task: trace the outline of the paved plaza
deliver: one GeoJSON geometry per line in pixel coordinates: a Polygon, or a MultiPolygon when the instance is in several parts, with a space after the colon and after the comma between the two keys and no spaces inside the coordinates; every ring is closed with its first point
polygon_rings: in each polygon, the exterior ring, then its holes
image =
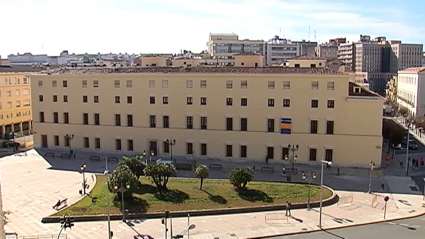
{"type": "MultiPolygon", "coordinates": [[[[49,158],[45,159],[34,150],[29,150],[26,155],[22,153],[18,156],[8,156],[0,159],[0,170],[2,177],[3,209],[11,212],[8,223],[5,227],[6,232],[16,232],[19,236],[42,235],[56,235],[60,228],[60,223],[46,224],[41,223],[41,218],[52,214],[56,211],[51,207],[60,199],[68,198],[68,204],[72,204],[81,198],[78,191],[82,188],[82,174],[78,171],[81,164],[86,160],[87,166],[86,177],[89,185],[93,187],[92,173],[101,173],[106,169],[105,161],[97,162],[89,162],[89,155],[80,154],[76,159],[49,158]]],[[[367,194],[369,178],[367,169],[341,169],[340,175],[336,175],[336,168],[325,172],[325,184],[335,189],[341,199],[339,203],[323,209],[323,217],[322,224],[324,228],[331,228],[362,224],[384,220],[384,196],[391,197],[387,205],[386,219],[392,219],[415,216],[425,213],[424,201],[418,190],[411,190],[415,186],[410,177],[393,176],[390,169],[398,165],[388,165],[387,173],[383,174],[377,169],[373,174],[373,194],[367,194]],[[385,187],[384,191],[380,190],[383,183],[385,187]]],[[[266,215],[274,214],[282,217],[283,210],[279,211],[213,216],[190,217],[190,223],[196,224],[196,228],[190,232],[190,238],[246,238],[297,232],[317,230],[319,215],[318,209],[310,210],[301,209],[292,211],[293,217],[288,218],[284,217],[279,220],[265,220],[266,215]]],[[[132,221],[128,224],[118,221],[111,221],[111,228],[114,233],[114,238],[130,238],[137,233],[150,235],[156,238],[164,238],[164,227],[159,219],[145,220],[141,219],[132,221]]],[[[107,238],[107,221],[103,222],[77,222],[73,228],[64,232],[68,238],[85,238],[90,239],[107,238]]],[[[280,176],[280,172],[270,173],[256,171],[256,180],[275,181],[287,181],[280,176]]],[[[227,172],[238,163],[234,162],[223,162],[223,170],[217,171],[211,171],[211,177],[218,178],[223,178],[227,176],[227,172]]],[[[188,225],[188,218],[173,218],[173,234],[179,234],[188,225]]],[[[299,170],[320,172],[320,168],[312,166],[298,166],[299,170]]],[[[188,177],[192,176],[192,172],[179,172],[179,176],[188,177]]],[[[293,176],[292,182],[302,181],[299,174],[293,176]]],[[[117,163],[110,163],[109,168],[114,169],[117,163]]],[[[277,170],[282,165],[274,165],[277,170]]],[[[202,161],[197,164],[210,162],[202,161]]]]}

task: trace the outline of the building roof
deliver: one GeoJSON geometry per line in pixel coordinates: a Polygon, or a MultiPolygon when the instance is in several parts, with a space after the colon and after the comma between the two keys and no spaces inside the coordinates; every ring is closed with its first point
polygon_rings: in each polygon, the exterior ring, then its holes
{"type": "Polygon", "coordinates": [[[33,68],[31,65],[11,65],[9,66],[0,66],[0,73],[8,73],[25,72],[40,72],[46,69],[42,68],[38,67],[33,68]]]}
{"type": "Polygon", "coordinates": [[[326,58],[320,57],[313,55],[307,54],[302,55],[298,56],[288,59],[288,61],[291,60],[326,60],[326,58]]]}
{"type": "Polygon", "coordinates": [[[349,96],[357,96],[370,97],[374,97],[383,98],[383,97],[376,93],[357,84],[353,82],[349,82],[349,86],[348,91],[349,96]],[[360,88],[360,92],[355,92],[354,89],[355,87],[359,87],[360,88]]]}
{"type": "MultiPolygon", "coordinates": [[[[347,74],[333,70],[322,68],[299,68],[277,67],[192,67],[188,68],[176,67],[125,67],[119,68],[107,67],[83,67],[73,68],[67,67],[65,68],[52,69],[50,74],[68,74],[72,75],[83,74],[118,74],[133,73],[133,74],[142,73],[148,74],[157,73],[190,74],[188,73],[199,74],[296,74],[319,75],[345,75],[347,74]]],[[[41,74],[48,74],[44,70],[41,74]]]]}
{"type": "Polygon", "coordinates": [[[237,36],[237,34],[235,33],[210,33],[211,36],[237,36]]]}
{"type": "Polygon", "coordinates": [[[400,72],[404,72],[415,73],[425,72],[425,67],[414,67],[410,68],[407,68],[400,71],[400,72]]]}
{"type": "Polygon", "coordinates": [[[257,53],[251,52],[243,52],[239,53],[233,55],[235,56],[246,56],[251,55],[256,56],[260,56],[262,55],[257,53]]]}

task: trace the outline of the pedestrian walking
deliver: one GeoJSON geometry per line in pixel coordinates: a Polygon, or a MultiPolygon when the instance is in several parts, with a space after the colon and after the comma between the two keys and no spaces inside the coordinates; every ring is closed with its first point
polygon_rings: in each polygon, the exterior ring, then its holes
{"type": "Polygon", "coordinates": [[[266,156],[266,160],[265,161],[268,166],[268,164],[269,158],[267,154],[266,156]]]}
{"type": "Polygon", "coordinates": [[[291,203],[288,201],[286,201],[286,216],[291,216],[291,203]]]}

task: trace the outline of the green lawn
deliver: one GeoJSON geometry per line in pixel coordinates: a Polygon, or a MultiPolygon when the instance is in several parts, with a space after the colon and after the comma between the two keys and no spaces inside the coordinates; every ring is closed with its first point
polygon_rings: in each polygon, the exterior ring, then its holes
{"type": "MultiPolygon", "coordinates": [[[[299,184],[258,182],[252,182],[248,183],[246,192],[240,193],[236,192],[228,180],[204,180],[203,190],[199,190],[199,179],[184,179],[170,178],[168,185],[168,191],[159,193],[149,178],[140,178],[141,185],[137,192],[132,195],[134,199],[125,201],[125,207],[132,212],[159,212],[168,211],[195,210],[223,208],[251,207],[264,205],[283,204],[287,201],[294,203],[307,202],[308,186],[299,184]]],[[[66,214],[77,215],[89,215],[106,214],[107,203],[106,190],[106,177],[102,175],[98,175],[96,184],[91,193],[80,201],[61,212],[55,215],[62,215],[66,214]]],[[[110,207],[110,214],[119,214],[122,206],[120,198],[117,198],[116,194],[109,193],[111,209],[110,207]]],[[[312,201],[317,201],[319,197],[320,188],[316,186],[311,186],[311,194],[312,201]]],[[[324,198],[329,198],[332,194],[331,190],[324,189],[324,198]]]]}

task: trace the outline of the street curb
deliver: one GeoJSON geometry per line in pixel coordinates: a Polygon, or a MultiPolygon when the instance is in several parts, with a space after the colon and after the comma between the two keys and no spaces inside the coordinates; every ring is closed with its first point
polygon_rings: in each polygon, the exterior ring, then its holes
{"type": "MultiPolygon", "coordinates": [[[[187,217],[188,213],[191,216],[205,216],[220,215],[250,213],[254,212],[275,211],[284,209],[284,205],[268,205],[266,206],[248,207],[238,208],[216,209],[185,211],[178,211],[170,212],[171,216],[176,217],[187,217]]],[[[164,217],[164,212],[155,212],[153,213],[130,213],[127,217],[127,219],[149,219],[160,218],[164,217]]],[[[107,215],[84,215],[80,216],[72,216],[75,222],[102,221],[107,220],[107,215]]],[[[335,204],[339,201],[339,197],[333,189],[323,185],[323,187],[333,192],[330,198],[323,200],[323,207],[329,206],[335,204]]],[[[43,223],[59,223],[61,216],[48,216],[42,218],[41,221],[43,223]]],[[[291,209],[303,209],[307,208],[307,203],[299,203],[293,204],[291,209]]],[[[122,220],[122,214],[110,214],[110,220],[122,220]]],[[[320,206],[320,202],[310,202],[311,208],[317,208],[320,206]]],[[[73,205],[87,196],[85,196],[70,206],[73,205]]],[[[66,207],[60,211],[70,208],[66,207]]]]}
{"type": "Polygon", "coordinates": [[[400,220],[404,220],[423,216],[425,215],[425,211],[423,213],[416,215],[404,217],[396,218],[395,219],[381,220],[370,222],[340,226],[333,227],[318,229],[316,229],[308,231],[303,231],[286,233],[270,235],[261,236],[255,237],[249,237],[244,239],[255,239],[270,238],[282,236],[288,236],[298,234],[304,234],[313,233],[321,231],[333,230],[347,228],[359,226],[363,226],[380,223],[387,222],[391,222],[400,220]]]}

